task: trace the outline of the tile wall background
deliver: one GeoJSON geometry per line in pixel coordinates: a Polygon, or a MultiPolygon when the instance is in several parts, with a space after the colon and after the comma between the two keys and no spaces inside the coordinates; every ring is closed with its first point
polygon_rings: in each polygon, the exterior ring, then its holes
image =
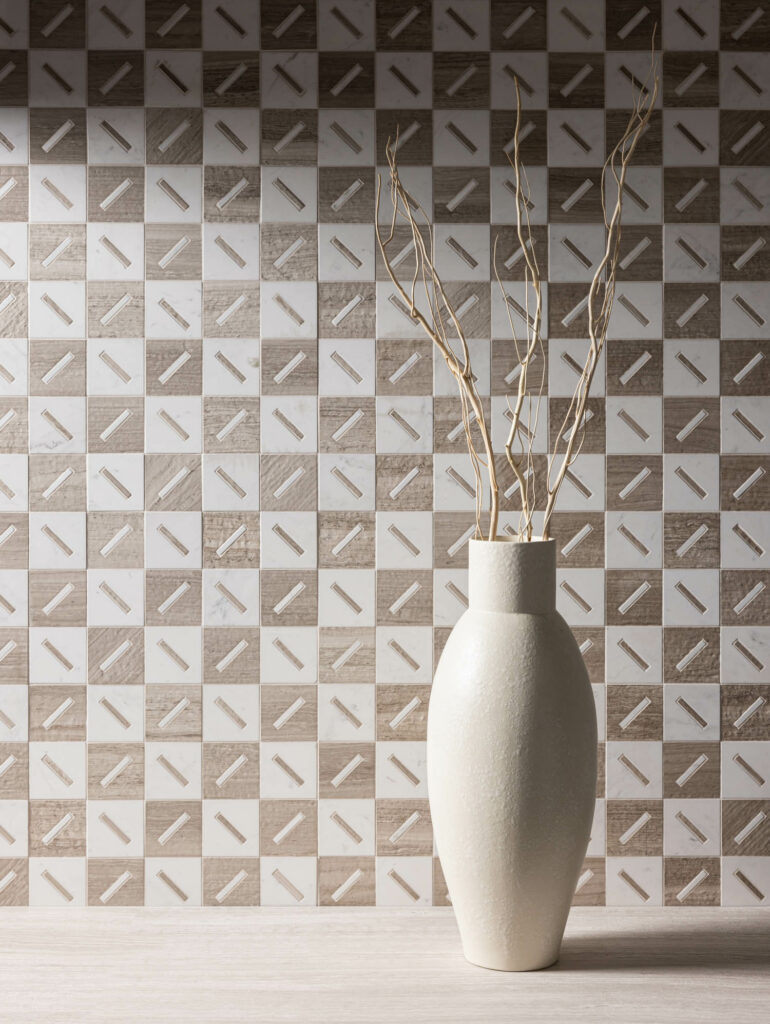
{"type": "MultiPolygon", "coordinates": [[[[526,159],[540,262],[548,268],[547,396],[534,423],[536,453],[547,454],[586,342],[580,302],[602,244],[599,172],[606,145],[626,122],[632,80],[644,78],[653,23],[662,39],[662,101],[630,175],[618,300],[585,450],[565,487],[555,528],[561,546],[559,606],[576,631],[595,685],[603,742],[597,819],[577,903],[766,906],[770,901],[770,326],[770,112],[770,7],[758,0],[556,0],[300,0],[152,0],[0,0],[0,905],[445,904],[447,896],[433,847],[425,781],[425,724],[433,660],[465,604],[470,472],[451,383],[396,301],[375,249],[373,196],[387,137],[400,128],[403,177],[435,219],[439,267],[461,312],[497,439],[502,438],[513,363],[506,308],[489,263],[494,238],[512,315],[524,297],[522,262],[510,225],[514,71],[522,78],[526,159]]],[[[400,273],[411,268],[404,234],[393,242],[400,273]]],[[[515,523],[515,495],[507,491],[503,526],[515,523]]]]}

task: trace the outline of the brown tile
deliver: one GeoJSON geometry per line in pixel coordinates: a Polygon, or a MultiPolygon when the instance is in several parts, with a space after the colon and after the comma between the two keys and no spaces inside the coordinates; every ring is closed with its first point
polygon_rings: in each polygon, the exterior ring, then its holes
{"type": "Polygon", "coordinates": [[[203,567],[210,569],[255,569],[259,567],[260,557],[259,513],[207,512],[203,514],[203,567]]]}
{"type": "Polygon", "coordinates": [[[655,685],[607,685],[607,740],[663,740],[663,687],[655,685]]]}
{"type": "Polygon", "coordinates": [[[0,743],[0,764],[7,766],[0,778],[0,800],[27,800],[29,791],[28,784],[29,756],[29,750],[27,742],[0,743]]]}
{"type": "MultiPolygon", "coordinates": [[[[94,49],[88,51],[87,62],[88,84],[88,106],[103,107],[142,106],[144,99],[144,64],[135,50],[106,50],[94,49]]],[[[105,120],[110,121],[110,115],[105,120]]]]}
{"type": "Polygon", "coordinates": [[[667,799],[715,798],[720,797],[720,745],[716,743],[704,743],[664,742],[663,747],[663,795],[667,799]]]}
{"type": "Polygon", "coordinates": [[[86,136],[86,113],[84,109],[70,108],[34,108],[29,109],[29,129],[30,159],[31,163],[64,164],[82,164],[86,162],[87,141],[86,136]]]}
{"type": "Polygon", "coordinates": [[[431,342],[419,340],[378,339],[376,343],[377,377],[377,394],[382,395],[431,395],[433,387],[433,354],[431,342]]]}
{"type": "Polygon", "coordinates": [[[431,49],[431,12],[428,8],[418,9],[418,15],[411,18],[407,23],[407,29],[400,30],[401,22],[412,15],[412,7],[409,0],[395,0],[387,5],[378,5],[376,15],[376,49],[381,50],[413,50],[426,51],[431,49]]]}
{"type": "Polygon", "coordinates": [[[476,167],[443,167],[434,173],[433,194],[433,215],[435,223],[484,223],[490,220],[490,195],[489,172],[476,167]]]}
{"type": "Polygon", "coordinates": [[[0,415],[4,419],[8,417],[3,432],[4,436],[3,449],[6,454],[26,455],[29,447],[29,436],[28,427],[29,417],[27,400],[23,398],[13,398],[0,401],[0,415]]]}
{"type": "Polygon", "coordinates": [[[557,564],[564,568],[595,568],[603,566],[605,545],[604,513],[589,513],[555,512],[552,519],[551,534],[557,541],[557,564]],[[590,531],[575,544],[576,539],[585,529],[587,525],[590,531]]]}
{"type": "Polygon", "coordinates": [[[260,884],[259,861],[255,858],[203,858],[203,905],[208,906],[258,906],[260,899],[260,884]]]}
{"type": "Polygon", "coordinates": [[[29,676],[28,667],[28,631],[24,628],[16,628],[12,629],[0,629],[0,648],[7,651],[6,655],[0,662],[0,684],[14,684],[27,685],[29,676]]]}
{"type": "Polygon", "coordinates": [[[5,191],[5,195],[0,201],[0,213],[6,221],[13,222],[27,221],[29,209],[29,172],[27,166],[4,166],[0,172],[0,190],[5,191]]]}
{"type": "Polygon", "coordinates": [[[177,741],[200,742],[202,738],[202,716],[201,689],[197,686],[179,686],[158,685],[147,687],[145,693],[145,737],[147,742],[166,742],[177,741]]]}
{"type": "Polygon", "coordinates": [[[722,805],[722,856],[769,856],[770,850],[770,801],[753,800],[723,800],[722,805]]]}
{"type": "Polygon", "coordinates": [[[46,455],[29,455],[29,491],[30,511],[81,511],[85,506],[86,484],[86,463],[84,455],[46,455]]]}
{"type": "Polygon", "coordinates": [[[88,569],[119,569],[144,568],[144,518],[141,512],[95,512],[88,512],[87,525],[88,569]]]}
{"type": "Polygon", "coordinates": [[[27,906],[29,897],[28,867],[29,863],[27,859],[18,858],[14,859],[5,859],[0,859],[0,881],[5,882],[0,893],[0,907],[27,906]]]}
{"type": "Polygon", "coordinates": [[[317,511],[317,455],[296,453],[265,453],[260,456],[260,508],[265,511],[317,511]]]}
{"type": "Polygon", "coordinates": [[[27,107],[29,98],[29,91],[28,80],[29,76],[28,61],[28,50],[1,50],[0,59],[3,67],[7,68],[4,79],[3,100],[9,106],[27,107]]]}
{"type": "Polygon", "coordinates": [[[266,626],[299,626],[316,625],[318,617],[318,592],[317,573],[310,571],[262,570],[260,583],[262,608],[261,623],[266,626]]]}
{"type": "Polygon", "coordinates": [[[83,280],[86,275],[86,232],[85,225],[68,224],[55,225],[29,224],[29,275],[31,280],[83,280]],[[60,255],[51,261],[52,254],[61,246],[63,247],[60,255]]]}
{"type": "MultiPolygon", "coordinates": [[[[762,228],[745,225],[724,225],[720,230],[721,266],[720,279],[728,281],[765,281],[770,275],[770,257],[762,228]]],[[[768,368],[763,366],[764,373],[768,373],[768,368]]],[[[733,345],[723,347],[729,351],[733,345]]],[[[762,342],[755,342],[755,348],[762,342]]]]}
{"type": "Polygon", "coordinates": [[[28,516],[20,511],[13,513],[5,513],[0,515],[0,536],[5,537],[0,549],[0,569],[20,569],[27,570],[29,561],[29,527],[28,516]]]}
{"type": "Polygon", "coordinates": [[[68,626],[86,626],[86,583],[85,572],[73,571],[56,572],[34,571],[29,573],[29,603],[30,625],[35,626],[51,627],[68,626]]]}
{"type": "Polygon", "coordinates": [[[185,9],[181,17],[178,13],[179,9],[173,0],[157,0],[147,14],[145,20],[145,46],[149,49],[183,49],[198,48],[202,45],[201,24],[201,0],[190,0],[184,5],[185,9]]]}
{"type": "Polygon", "coordinates": [[[255,800],[259,798],[259,747],[257,743],[210,743],[203,744],[203,793],[205,799],[224,799],[255,800]]]}
{"type": "Polygon", "coordinates": [[[435,52],[433,59],[433,109],[478,109],[489,105],[490,97],[490,80],[489,55],[477,52],[435,52]],[[468,75],[469,69],[473,74],[468,75]]]}
{"type": "Polygon", "coordinates": [[[477,526],[474,512],[437,512],[433,518],[433,566],[437,569],[445,568],[464,569],[468,567],[468,558],[469,540],[474,536],[477,526]]]}
{"type": "MultiPolygon", "coordinates": [[[[444,454],[465,454],[467,450],[466,434],[462,427],[463,422],[461,402],[459,396],[435,396],[433,400],[433,424],[434,452],[444,454]]],[[[483,440],[478,426],[475,422],[470,426],[475,450],[483,450],[483,440]]],[[[487,425],[492,422],[490,398],[482,397],[481,403],[487,425]]]]}
{"type": "Polygon", "coordinates": [[[720,880],[720,858],[690,858],[668,857],[664,859],[664,898],[666,906],[719,906],[721,889],[720,880]]]}
{"type": "Polygon", "coordinates": [[[187,280],[200,278],[202,273],[201,231],[200,226],[187,224],[154,224],[150,223],[145,225],[145,279],[150,280],[187,280]]]}
{"type": "Polygon", "coordinates": [[[88,800],[119,799],[140,800],[144,798],[144,747],[142,743],[88,743],[88,800]]]}
{"type": "MultiPolygon", "coordinates": [[[[237,51],[237,52],[204,50],[202,55],[203,59],[203,103],[205,107],[225,107],[230,108],[259,107],[260,80],[260,52],[237,51]]],[[[227,124],[227,120],[224,118],[216,125],[227,124]]],[[[222,132],[225,138],[230,138],[226,133],[222,132]]]]}
{"type": "Polygon", "coordinates": [[[319,399],[319,451],[327,453],[374,453],[376,434],[376,414],[374,398],[323,398],[319,399]]]}
{"type": "Polygon", "coordinates": [[[377,621],[379,626],[400,625],[431,625],[433,610],[433,576],[431,571],[421,570],[380,570],[377,574],[377,621]]]}
{"type": "Polygon", "coordinates": [[[606,620],[609,625],[662,625],[662,575],[660,571],[608,570],[606,574],[606,620]]]}
{"type": "Polygon", "coordinates": [[[319,683],[373,683],[375,679],[375,628],[333,627],[322,627],[319,632],[319,683]]]}
{"type": "Polygon", "coordinates": [[[768,586],[770,575],[766,571],[754,570],[723,570],[720,576],[721,610],[721,621],[723,626],[750,626],[765,625],[770,619],[770,593],[768,586]]]}
{"type": "Polygon", "coordinates": [[[261,132],[262,146],[261,159],[263,165],[314,165],[317,159],[318,143],[318,111],[314,109],[262,109],[261,116],[261,132]]]}
{"type": "Polygon", "coordinates": [[[607,347],[607,386],[608,394],[617,395],[661,395],[663,386],[663,358],[662,343],[653,341],[618,341],[607,347]]]}
{"type": "Polygon", "coordinates": [[[425,741],[426,737],[428,707],[431,689],[430,685],[394,684],[381,684],[377,685],[377,740],[382,741],[425,741]]]}
{"type": "Polygon", "coordinates": [[[320,568],[375,568],[376,541],[375,512],[348,512],[335,511],[318,513],[318,559],[320,568]],[[350,537],[353,531],[357,531],[343,547],[339,547],[340,543],[350,537]]]}
{"type": "Polygon", "coordinates": [[[720,568],[720,518],[718,514],[672,513],[667,512],[664,516],[664,567],[670,569],[701,568],[720,568]],[[693,537],[697,532],[699,536],[692,542],[693,537]],[[701,531],[704,526],[707,532],[701,531]]]}
{"type": "Polygon", "coordinates": [[[36,685],[29,688],[29,741],[86,741],[86,686],[36,685]]]}
{"type": "Polygon", "coordinates": [[[664,682],[669,683],[697,682],[702,683],[718,683],[720,679],[720,633],[718,628],[695,628],[665,627],[664,632],[664,682]]]}
{"type": "Polygon", "coordinates": [[[721,371],[720,376],[720,394],[725,395],[738,396],[743,394],[756,395],[770,395],[770,341],[743,341],[737,340],[720,346],[721,371]]]}
{"type": "Polygon", "coordinates": [[[696,52],[672,51],[666,52],[663,57],[663,101],[667,107],[719,107],[719,53],[700,50],[696,52]]]}
{"type": "MultiPolygon", "coordinates": [[[[286,223],[262,224],[260,231],[260,264],[262,281],[305,281],[318,279],[318,244],[316,232],[307,231],[307,225],[286,223]],[[300,244],[289,256],[288,252],[296,243],[300,244]]],[[[298,343],[286,341],[263,341],[263,365],[270,356],[270,348],[275,347],[280,351],[290,347],[297,351],[299,347],[298,343]]],[[[268,387],[268,371],[263,370],[263,394],[274,393],[268,387]]],[[[315,350],[315,346],[303,341],[302,350],[306,352],[309,347],[315,350]]],[[[303,375],[307,374],[308,367],[302,364],[303,375]]],[[[294,380],[301,379],[301,375],[295,373],[294,380]]],[[[277,387],[273,381],[272,388],[277,387]]],[[[279,367],[284,366],[288,359],[279,367]]]]}
{"type": "Polygon", "coordinates": [[[449,896],[448,889],[440,862],[439,858],[434,856],[432,862],[432,906],[451,906],[451,901],[449,896]]]}
{"type": "Polygon", "coordinates": [[[205,628],[203,648],[203,684],[217,683],[226,684],[251,684],[258,683],[260,679],[260,665],[259,661],[260,641],[258,628],[227,627],[229,628],[205,628]]]}
{"type": "Polygon", "coordinates": [[[294,686],[273,685],[261,687],[261,741],[308,741],[317,739],[317,688],[313,686],[294,686]]]}
{"type": "Polygon", "coordinates": [[[676,167],[665,167],[664,172],[663,198],[664,216],[666,223],[719,223],[719,200],[720,190],[718,169],[713,167],[684,168],[676,167]]]}
{"type": "Polygon", "coordinates": [[[374,284],[355,282],[330,283],[320,282],[318,286],[318,325],[319,335],[328,338],[355,338],[372,336],[375,332],[375,314],[376,294],[374,284]]]}
{"type": "Polygon", "coordinates": [[[660,800],[637,801],[625,800],[608,800],[606,805],[607,821],[607,856],[661,856],[663,839],[663,806],[660,800]]]}
{"type": "Polygon", "coordinates": [[[291,17],[296,9],[291,0],[275,0],[263,14],[262,27],[262,48],[266,50],[275,49],[297,50],[314,49],[316,45],[316,30],[317,8],[315,0],[311,0],[303,5],[299,16],[291,17]]]}
{"type": "Polygon", "coordinates": [[[344,52],[334,53],[320,51],[319,55],[318,74],[319,107],[371,108],[375,106],[374,81],[374,54],[361,52],[344,52]],[[347,78],[354,74],[353,79],[347,78]]]}
{"type": "Polygon", "coordinates": [[[202,814],[200,802],[188,801],[155,801],[147,800],[145,807],[145,854],[149,857],[165,856],[170,857],[180,856],[197,857],[201,856],[202,814]]]}
{"type": "Polygon", "coordinates": [[[140,859],[94,859],[88,859],[88,905],[92,907],[144,906],[144,861],[140,859]]]}
{"type": "Polygon", "coordinates": [[[146,585],[145,602],[146,624],[159,626],[168,625],[200,625],[200,595],[201,581],[199,572],[148,571],[145,576],[146,585]]]}
{"type": "Polygon", "coordinates": [[[722,455],[720,459],[720,506],[723,511],[757,511],[767,508],[770,497],[770,456],[734,455],[722,455]]]}
{"type": "Polygon", "coordinates": [[[666,452],[672,452],[719,453],[720,435],[720,406],[718,398],[676,398],[664,398],[664,448],[666,452]]]}
{"type": "Polygon", "coordinates": [[[197,340],[169,340],[147,340],[146,345],[146,370],[145,383],[147,395],[200,395],[202,391],[202,343],[197,340]]]}
{"type": "Polygon", "coordinates": [[[202,137],[202,111],[194,108],[162,108],[158,109],[146,108],[146,156],[147,164],[190,164],[201,163],[203,154],[202,137]]]}
{"type": "Polygon", "coordinates": [[[31,800],[29,806],[29,852],[31,857],[86,857],[86,806],[84,800],[31,800]]]}
{"type": "Polygon", "coordinates": [[[279,800],[264,800],[260,800],[260,851],[265,856],[316,856],[318,851],[317,828],[317,806],[315,801],[279,800]]]}
{"type": "Polygon", "coordinates": [[[319,795],[321,799],[373,798],[375,794],[375,745],[371,743],[338,743],[320,742],[319,747],[319,795]]]}
{"type": "Polygon", "coordinates": [[[93,397],[88,400],[88,449],[90,453],[125,452],[143,452],[145,440],[144,431],[144,399],[131,397],[127,398],[93,397]]]}
{"type": "Polygon", "coordinates": [[[86,341],[54,340],[31,340],[29,344],[29,389],[31,395],[83,396],[86,392],[86,341]]]}
{"type": "MultiPolygon", "coordinates": [[[[547,111],[528,109],[526,116],[526,126],[531,123],[532,127],[520,144],[520,155],[523,166],[541,166],[546,164],[548,144],[547,123],[547,111]]],[[[492,166],[510,166],[509,159],[512,125],[516,121],[507,110],[491,110],[490,115],[490,162],[492,166]]]]}
{"type": "Polygon", "coordinates": [[[572,901],[572,906],[605,906],[606,894],[605,862],[602,858],[594,857],[585,858],[578,880],[577,888],[572,901]]]}
{"type": "Polygon", "coordinates": [[[374,906],[376,894],[375,858],[351,857],[320,857],[318,870],[319,906],[374,906]]]}
{"type": "MultiPolygon", "coordinates": [[[[574,223],[595,222],[603,220],[600,189],[601,170],[592,168],[550,168],[548,174],[548,218],[551,223],[574,223]]],[[[575,316],[568,330],[561,321],[584,298],[585,290],[582,286],[550,284],[549,293],[549,315],[551,326],[549,337],[586,337],[585,327],[588,320],[583,316],[575,316]]]]}
{"type": "Polygon", "coordinates": [[[377,455],[376,460],[377,510],[399,510],[403,511],[432,510],[433,504],[433,459],[431,455],[377,455]]]}
{"type": "Polygon", "coordinates": [[[604,55],[600,53],[550,53],[548,57],[549,101],[549,108],[595,108],[604,106],[604,55]]]}
{"type": "MultiPolygon", "coordinates": [[[[261,346],[261,370],[262,394],[307,395],[318,393],[318,362],[317,343],[308,341],[278,340],[263,340],[261,346]]],[[[262,230],[262,238],[264,243],[265,226],[262,230]]],[[[315,272],[309,276],[315,277],[315,272]]]]}
{"type": "Polygon", "coordinates": [[[409,800],[381,799],[376,802],[377,855],[381,856],[431,856],[433,851],[433,834],[430,810],[427,800],[409,800]]]}
{"type": "Polygon", "coordinates": [[[136,165],[120,166],[88,166],[88,220],[99,222],[137,222],[143,220],[145,210],[144,199],[145,173],[144,168],[136,165]]]}
{"type": "Polygon", "coordinates": [[[721,708],[721,736],[723,740],[763,740],[767,738],[770,727],[770,685],[762,684],[723,684],[720,690],[721,708]]]}

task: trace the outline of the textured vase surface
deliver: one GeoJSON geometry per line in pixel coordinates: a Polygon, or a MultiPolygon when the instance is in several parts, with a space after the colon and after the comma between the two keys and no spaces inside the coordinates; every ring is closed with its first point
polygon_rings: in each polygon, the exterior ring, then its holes
{"type": "Polygon", "coordinates": [[[469,568],[469,606],[451,632],[436,671],[429,709],[427,744],[429,797],[436,844],[467,960],[482,967],[511,971],[539,969],[555,962],[589,839],[595,801],[597,725],[593,697],[583,660],[573,635],[556,608],[556,546],[554,541],[500,541],[470,541],[469,568]]]}

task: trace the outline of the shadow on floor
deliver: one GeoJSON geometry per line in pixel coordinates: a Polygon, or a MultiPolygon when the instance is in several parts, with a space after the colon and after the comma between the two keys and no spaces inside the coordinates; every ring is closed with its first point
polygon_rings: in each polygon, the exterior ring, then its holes
{"type": "Polygon", "coordinates": [[[565,936],[560,959],[551,969],[556,971],[585,970],[604,971],[651,968],[678,968],[735,971],[765,966],[770,972],[770,913],[765,920],[750,919],[738,926],[726,920],[723,928],[711,921],[694,929],[690,921],[679,925],[674,919],[663,928],[640,931],[603,932],[599,934],[565,936]]]}

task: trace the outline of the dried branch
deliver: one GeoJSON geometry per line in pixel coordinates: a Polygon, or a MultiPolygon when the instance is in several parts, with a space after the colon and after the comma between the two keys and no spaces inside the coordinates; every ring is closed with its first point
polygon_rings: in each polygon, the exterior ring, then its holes
{"type": "MultiPolygon", "coordinates": [[[[472,370],[468,343],[458,316],[436,267],[435,239],[431,219],[405,187],[398,168],[399,135],[385,144],[392,212],[388,235],[384,234],[380,219],[382,182],[378,177],[375,230],[384,265],[405,313],[419,326],[439,351],[458,386],[462,421],[476,486],[476,536],[481,535],[484,470],[490,486],[489,540],[497,540],[500,498],[491,434],[472,370]],[[415,262],[411,280],[401,281],[386,248],[394,239],[399,218],[405,221],[410,231],[415,262]],[[473,430],[479,433],[481,451],[477,451],[473,430]],[[449,338],[457,337],[459,353],[449,338]]],[[[613,307],[620,253],[622,211],[628,171],[638,144],[652,117],[659,88],[654,30],[648,79],[637,88],[627,127],[606,160],[601,172],[601,196],[605,234],[605,249],[589,285],[586,300],[589,346],[582,370],[548,460],[545,487],[546,496],[542,538],[546,541],[560,487],[582,448],[585,438],[589,393],[607,337],[613,307]],[[606,190],[610,174],[615,187],[614,206],[608,212],[606,190]],[[562,455],[559,443],[567,441],[562,455]]],[[[507,155],[515,176],[516,232],[524,262],[524,308],[517,307],[525,322],[524,336],[519,339],[511,309],[512,301],[505,291],[497,266],[497,239],[493,251],[494,271],[509,321],[519,373],[515,399],[507,404],[511,422],[504,450],[518,489],[521,505],[518,540],[533,540],[533,519],[537,498],[533,451],[534,434],[545,385],[545,364],[542,331],[544,310],[543,285],[530,218],[530,189],[520,155],[522,105],[518,78],[514,79],[517,105],[513,153],[507,155]],[[528,371],[540,352],[543,368],[534,404],[528,371]],[[522,421],[527,409],[528,427],[522,421]]]]}
{"type": "MultiPolygon", "coordinates": [[[[603,216],[606,235],[604,252],[591,280],[587,297],[589,347],[582,370],[548,461],[546,488],[547,495],[542,532],[542,539],[548,539],[550,523],[560,488],[567,473],[580,453],[585,437],[589,393],[606,340],[614,301],[620,250],[622,212],[628,170],[638,143],[648,126],[656,103],[659,83],[655,53],[655,32],[653,32],[651,63],[647,79],[634,94],[632,111],[624,133],[613,148],[602,169],[601,186],[603,216]],[[611,173],[616,189],[615,202],[610,214],[607,209],[606,192],[607,178],[611,173]],[[562,438],[566,438],[566,446],[553,479],[562,438]]],[[[540,334],[542,323],[542,284],[529,217],[529,197],[522,184],[525,177],[520,154],[521,99],[518,78],[515,81],[517,108],[513,154],[509,159],[515,175],[516,232],[525,260],[525,288],[534,290],[536,307],[534,317],[530,318],[527,305],[527,343],[522,356],[510,312],[509,317],[520,368],[518,392],[506,449],[506,455],[518,482],[522,497],[522,515],[519,534],[520,539],[531,540],[533,507],[524,486],[522,458],[514,456],[513,445],[522,428],[521,421],[530,363],[542,341],[540,334]]]]}
{"type": "Polygon", "coordinates": [[[632,111],[624,133],[613,148],[602,169],[601,180],[601,198],[606,237],[605,250],[592,278],[587,299],[589,347],[585,363],[562,426],[555,437],[554,449],[549,458],[547,488],[548,492],[542,533],[543,539],[548,539],[550,522],[562,482],[579,454],[584,441],[587,419],[587,403],[592,383],[607,337],[614,302],[620,251],[622,216],[627,174],[636,148],[651,119],[657,98],[659,82],[654,51],[655,32],[653,34],[651,66],[647,79],[635,93],[632,111]],[[612,175],[616,190],[614,207],[609,215],[606,203],[607,173],[612,175]],[[553,484],[550,479],[557,459],[560,439],[567,435],[566,448],[553,484]],[[647,85],[652,78],[652,89],[647,85]]]}
{"type": "Polygon", "coordinates": [[[386,155],[389,171],[392,214],[388,236],[384,238],[380,220],[382,182],[378,177],[375,224],[378,243],[387,273],[410,318],[418,324],[440,352],[459,389],[462,421],[476,483],[476,535],[481,535],[482,498],[483,494],[482,467],[486,469],[490,490],[490,515],[488,540],[496,540],[499,515],[499,489],[490,432],[472,369],[468,344],[464,331],[441,278],[436,269],[434,232],[430,218],[405,187],[400,176],[397,160],[398,134],[394,142],[389,139],[386,145],[386,155]],[[387,250],[388,244],[393,240],[399,215],[406,221],[411,231],[415,260],[415,268],[410,282],[406,284],[399,279],[387,250]],[[429,312],[425,313],[418,307],[417,291],[420,285],[429,312]],[[473,435],[474,426],[478,431],[483,449],[483,458],[476,450],[473,435]],[[460,354],[456,353],[449,339],[450,328],[459,340],[460,354]]]}

